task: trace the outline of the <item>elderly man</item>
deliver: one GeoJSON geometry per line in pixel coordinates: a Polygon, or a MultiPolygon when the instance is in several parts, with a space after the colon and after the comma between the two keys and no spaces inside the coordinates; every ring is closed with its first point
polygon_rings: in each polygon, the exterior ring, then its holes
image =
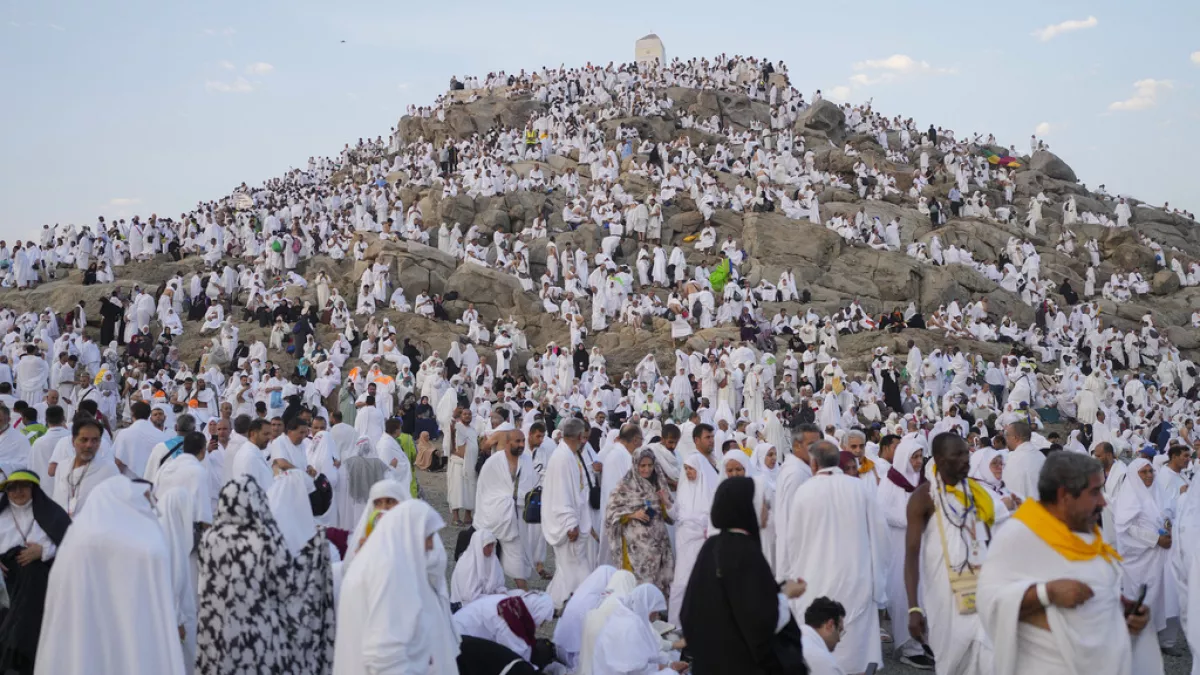
{"type": "Polygon", "coordinates": [[[1032,429],[1028,423],[1020,421],[1009,424],[1005,429],[1004,438],[1010,453],[1006,459],[1003,471],[1003,480],[1006,488],[1022,500],[1036,498],[1038,494],[1038,478],[1046,457],[1031,443],[1032,429]]]}
{"type": "Polygon", "coordinates": [[[562,439],[547,463],[544,476],[542,511],[543,532],[549,545],[555,550],[556,570],[548,589],[557,608],[563,607],[569,597],[593,569],[598,538],[589,499],[590,494],[598,487],[589,467],[581,455],[587,439],[587,425],[581,420],[572,417],[561,425],[562,439]]]}
{"type": "Polygon", "coordinates": [[[977,603],[980,619],[994,646],[996,675],[1079,673],[1127,675],[1164,672],[1154,632],[1142,633],[1150,619],[1148,607],[1121,595],[1120,556],[1102,536],[1096,521],[1105,504],[1103,467],[1096,459],[1073,452],[1056,452],[1046,459],[1039,475],[1036,499],[1027,499],[994,538],[978,580],[977,603]]]}

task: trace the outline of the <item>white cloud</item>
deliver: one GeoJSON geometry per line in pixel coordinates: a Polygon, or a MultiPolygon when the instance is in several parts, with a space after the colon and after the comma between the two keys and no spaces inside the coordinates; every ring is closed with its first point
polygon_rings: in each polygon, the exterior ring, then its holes
{"type": "Polygon", "coordinates": [[[1042,122],[1037,125],[1035,129],[1035,133],[1040,136],[1045,136],[1051,133],[1051,127],[1050,123],[1046,122],[1042,122]]]}
{"type": "Polygon", "coordinates": [[[266,75],[272,73],[274,69],[274,65],[264,62],[255,62],[246,67],[246,73],[254,75],[266,75]]]}
{"type": "Polygon", "coordinates": [[[1031,34],[1044,42],[1048,41],[1059,35],[1070,32],[1092,28],[1098,25],[1098,21],[1095,16],[1090,16],[1086,19],[1082,20],[1069,20],[1056,24],[1049,25],[1036,30],[1031,34]]]}
{"type": "Polygon", "coordinates": [[[209,28],[204,30],[204,34],[211,36],[223,36],[228,37],[233,35],[236,33],[236,29],[232,27],[224,27],[226,28],[219,29],[209,28]]]}
{"type": "Polygon", "coordinates": [[[225,70],[230,70],[228,71],[236,70],[236,66],[232,62],[225,60],[219,62],[219,67],[225,70]]]}
{"type": "Polygon", "coordinates": [[[141,202],[141,198],[117,197],[109,200],[109,206],[116,207],[123,207],[135,205],[141,202]]]}
{"type": "Polygon", "coordinates": [[[850,77],[850,83],[856,86],[863,87],[897,80],[901,78],[923,75],[942,75],[955,73],[955,69],[935,67],[926,61],[918,61],[907,55],[901,54],[896,54],[882,59],[861,61],[853,65],[853,70],[862,71],[850,77]]]}
{"type": "Polygon", "coordinates": [[[1134,83],[1135,92],[1133,96],[1125,100],[1111,103],[1107,109],[1114,111],[1134,111],[1147,109],[1155,106],[1160,92],[1173,88],[1173,83],[1169,80],[1157,80],[1147,78],[1134,83]]]}
{"type": "Polygon", "coordinates": [[[831,89],[828,94],[830,99],[836,101],[843,102],[849,99],[852,89],[849,87],[842,84],[831,89]]]}
{"type": "Polygon", "coordinates": [[[1200,66],[1200,51],[1196,51],[1190,55],[1190,59],[1193,64],[1200,66]]]}
{"type": "Polygon", "coordinates": [[[52,29],[58,31],[65,31],[65,28],[63,26],[53,23],[48,23],[47,26],[52,29]]]}
{"type": "Polygon", "coordinates": [[[398,84],[398,89],[402,91],[408,90],[410,87],[410,83],[406,82],[403,82],[398,84]]]}
{"type": "Polygon", "coordinates": [[[253,85],[243,77],[237,77],[233,82],[215,81],[205,81],[205,90],[212,93],[248,93],[253,91],[253,85]]]}

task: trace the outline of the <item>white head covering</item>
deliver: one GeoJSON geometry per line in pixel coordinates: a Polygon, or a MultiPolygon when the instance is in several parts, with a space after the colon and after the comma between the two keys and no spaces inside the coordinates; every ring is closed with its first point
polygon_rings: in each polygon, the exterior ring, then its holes
{"type": "Polygon", "coordinates": [[[650,583],[638,586],[627,595],[616,600],[614,607],[597,636],[591,672],[644,672],[646,665],[656,664],[660,651],[660,641],[649,620],[649,613],[666,611],[667,606],[662,591],[650,583]]]}
{"type": "Polygon", "coordinates": [[[431,663],[428,672],[437,675],[456,675],[460,640],[451,620],[448,597],[445,590],[445,549],[437,533],[445,526],[442,518],[424,501],[412,500],[401,504],[381,517],[373,534],[360,551],[359,560],[346,573],[338,609],[338,632],[335,644],[334,672],[367,672],[364,655],[367,642],[403,646],[393,658],[396,668],[405,663],[431,663]],[[434,540],[434,549],[426,553],[425,542],[431,535],[434,540]]]}
{"type": "Polygon", "coordinates": [[[497,538],[491,531],[484,528],[477,528],[471,538],[469,546],[457,563],[453,571],[450,584],[450,601],[465,605],[482,596],[505,592],[505,581],[503,571],[495,550],[490,555],[486,555],[484,550],[487,545],[497,543],[497,538]]]}
{"type": "Polygon", "coordinates": [[[689,456],[684,462],[685,467],[691,466],[697,475],[694,481],[688,479],[685,471],[679,482],[676,502],[677,506],[678,521],[694,520],[707,527],[713,499],[719,478],[707,459],[697,452],[689,456]]]}
{"type": "Polygon", "coordinates": [[[911,457],[917,453],[922,452],[922,448],[918,443],[914,442],[906,443],[902,441],[898,443],[893,459],[892,466],[908,481],[911,486],[916,487],[920,478],[920,472],[911,468],[911,457]]]}
{"type": "Polygon", "coordinates": [[[316,533],[316,525],[308,496],[309,477],[300,469],[291,469],[276,477],[267,492],[268,502],[290,554],[296,556],[316,533]]]}
{"type": "Polygon", "coordinates": [[[969,470],[968,476],[996,491],[1002,489],[1002,481],[996,478],[991,468],[991,464],[996,457],[1002,457],[999,451],[990,447],[985,447],[974,452],[970,457],[969,470]]]}
{"type": "Polygon", "coordinates": [[[40,671],[58,673],[83,672],[152,672],[167,675],[184,675],[184,661],[179,637],[176,608],[172,599],[171,554],[162,529],[145,494],[149,487],[118,474],[99,483],[88,497],[88,508],[79,512],[59,549],[45,598],[44,618],[55,627],[54,640],[40,640],[36,660],[40,671]],[[69,643],[77,648],[63,649],[61,645],[69,643]]]}
{"type": "Polygon", "coordinates": [[[607,596],[597,608],[589,611],[584,619],[577,675],[592,675],[593,656],[596,652],[596,642],[609,617],[618,607],[622,606],[620,599],[634,591],[637,585],[633,574],[622,569],[614,574],[606,588],[607,596]]]}
{"type": "Polygon", "coordinates": [[[773,489],[777,477],[781,467],[779,452],[771,442],[762,442],[756,446],[752,457],[753,473],[755,477],[761,476],[766,480],[769,486],[773,489]],[[772,468],[768,468],[765,463],[768,454],[772,449],[776,450],[776,465],[772,468]]]}
{"type": "Polygon", "coordinates": [[[556,646],[565,652],[574,654],[579,652],[582,638],[583,622],[587,613],[596,608],[604,598],[609,582],[617,572],[615,567],[608,565],[600,565],[580,584],[565,605],[561,616],[556,625],[553,640],[556,646]]]}
{"type": "Polygon", "coordinates": [[[755,473],[749,457],[739,447],[735,447],[724,454],[720,462],[721,478],[723,480],[728,477],[726,469],[728,461],[734,461],[742,466],[747,477],[753,477],[755,473]]]}
{"type": "Polygon", "coordinates": [[[1162,511],[1151,488],[1145,485],[1138,473],[1144,466],[1151,466],[1150,461],[1139,457],[1131,462],[1128,466],[1124,485],[1118,494],[1113,510],[1115,523],[1119,532],[1134,524],[1139,520],[1143,520],[1146,526],[1157,528],[1163,524],[1162,511]]]}
{"type": "Polygon", "coordinates": [[[347,549],[343,565],[349,565],[356,555],[360,546],[360,542],[366,534],[366,527],[372,514],[376,510],[373,502],[382,497],[390,497],[400,502],[406,502],[410,497],[410,493],[403,484],[391,479],[382,479],[373,484],[369,491],[365,507],[347,543],[347,549]]]}

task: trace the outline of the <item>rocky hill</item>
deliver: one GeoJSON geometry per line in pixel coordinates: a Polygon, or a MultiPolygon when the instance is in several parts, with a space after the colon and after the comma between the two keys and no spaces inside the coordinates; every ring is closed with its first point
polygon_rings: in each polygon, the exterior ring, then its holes
{"type": "MultiPolygon", "coordinates": [[[[781,213],[740,213],[719,209],[712,219],[721,240],[731,234],[749,256],[742,269],[749,283],[777,279],[782,269],[793,268],[800,288],[811,291],[813,307],[824,316],[856,299],[870,312],[878,314],[912,302],[927,315],[946,303],[987,297],[993,320],[1009,314],[1024,326],[1034,321],[1034,309],[973,269],[960,265],[935,266],[917,261],[901,251],[882,251],[850,243],[826,227],[790,219],[781,213]]],[[[800,116],[793,129],[816,154],[816,168],[854,180],[850,169],[859,158],[893,175],[901,192],[882,200],[860,200],[855,192],[827,188],[819,194],[822,220],[863,209],[885,222],[898,217],[903,245],[933,237],[973,252],[976,259],[994,260],[1010,238],[1031,239],[1042,258],[1042,277],[1082,289],[1088,264],[1082,249],[1069,256],[1054,248],[1061,231],[1062,203],[1074,195],[1080,211],[1111,215],[1115,203],[1082,187],[1065,161],[1045,151],[1037,153],[1017,169],[1014,203],[1021,218],[1030,197],[1042,192],[1048,197],[1038,235],[1030,238],[1024,228],[981,219],[957,218],[934,230],[907,194],[916,167],[890,161],[874,136],[848,129],[843,108],[819,100],[800,116]],[[859,155],[849,156],[842,150],[847,142],[859,155]]],[[[410,299],[419,292],[459,294],[446,308],[455,318],[473,302],[487,324],[511,315],[526,332],[531,348],[540,350],[549,340],[565,345],[570,339],[563,321],[542,312],[537,294],[524,292],[512,276],[476,265],[461,265],[437,248],[409,242],[379,241],[373,234],[359,234],[370,242],[364,261],[317,258],[302,263],[298,272],[310,279],[323,268],[350,299],[365,265],[384,262],[410,299]]],[[[1133,328],[1148,313],[1188,358],[1200,361],[1200,331],[1190,328],[1190,313],[1200,306],[1200,287],[1180,288],[1175,274],[1156,266],[1154,252],[1140,241],[1142,234],[1161,244],[1169,258],[1180,255],[1187,262],[1200,260],[1200,234],[1194,221],[1134,201],[1132,229],[1114,229],[1080,223],[1072,225],[1080,243],[1096,237],[1102,250],[1097,285],[1114,272],[1140,271],[1152,284],[1152,293],[1122,304],[1099,300],[1104,323],[1123,329],[1133,328]]],[[[483,234],[520,232],[549,201],[552,239],[596,253],[602,234],[591,224],[566,232],[560,215],[565,202],[563,193],[519,191],[495,197],[444,196],[441,187],[417,188],[403,172],[389,175],[406,207],[417,202],[433,238],[440,223],[478,226],[483,234]]],[[[730,140],[696,129],[681,129],[680,116],[688,112],[700,120],[716,116],[732,131],[769,123],[768,105],[737,93],[670,88],[674,108],[657,117],[610,119],[601,123],[612,144],[619,124],[636,128],[642,137],[668,143],[686,135],[696,148],[730,140]]],[[[443,122],[433,117],[403,117],[397,129],[403,143],[465,139],[500,126],[519,128],[545,105],[528,97],[496,93],[451,106],[443,122]]],[[[0,291],[0,305],[26,310],[68,310],[81,298],[93,309],[115,287],[158,286],[178,270],[186,275],[204,266],[198,257],[175,262],[132,263],[119,270],[119,283],[84,287],[78,270],[29,291],[0,291]]],[[[602,348],[615,375],[632,367],[644,354],[655,353],[661,367],[672,363],[673,348],[667,323],[659,318],[637,328],[617,324],[587,341],[602,348]]],[[[954,344],[992,358],[1008,350],[1005,346],[949,339],[935,332],[909,330],[898,336],[880,333],[856,335],[842,340],[842,361],[851,371],[863,367],[876,346],[886,345],[901,353],[906,340],[914,337],[923,349],[954,344]]],[[[467,334],[464,326],[380,310],[425,352],[445,349],[453,337],[467,334]]],[[[686,191],[664,211],[663,246],[667,249],[700,230],[704,220],[686,191]]],[[[540,164],[548,180],[571,167],[579,173],[582,194],[591,176],[575,151],[540,164]]],[[[622,171],[621,186],[640,201],[655,187],[639,176],[622,171]]],[[[182,338],[184,357],[196,357],[207,343],[193,323],[182,338]]],[[[698,346],[712,339],[737,336],[734,327],[699,331],[689,342],[698,346]]],[[[546,241],[532,243],[532,278],[537,279],[545,267],[546,241]]],[[[632,266],[638,245],[626,237],[616,257],[632,266]]],[[[243,340],[266,339],[266,329],[242,323],[243,340]]],[[[753,189],[753,180],[721,172],[717,177],[729,188],[740,182],[753,189]]],[[[946,199],[950,182],[932,184],[925,192],[946,199]]],[[[365,168],[343,170],[334,180],[365,178],[365,168]]],[[[315,300],[315,291],[289,287],[289,295],[315,300]]],[[[512,167],[524,177],[535,163],[521,161],[512,167]]],[[[1003,203],[1002,192],[990,191],[991,204],[1003,203]]],[[[803,309],[798,303],[780,304],[789,313],[803,309]]],[[[331,339],[330,328],[322,326],[319,337],[331,339]]],[[[689,264],[699,262],[689,245],[689,264]]]]}

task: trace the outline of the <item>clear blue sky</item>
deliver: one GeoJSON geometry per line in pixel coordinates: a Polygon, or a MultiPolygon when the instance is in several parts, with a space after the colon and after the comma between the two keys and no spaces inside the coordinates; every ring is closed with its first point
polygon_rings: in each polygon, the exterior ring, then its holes
{"type": "Polygon", "coordinates": [[[1110,190],[1200,211],[1193,166],[1200,120],[1200,3],[1175,0],[1146,6],[1120,2],[896,3],[863,0],[851,4],[709,2],[503,3],[449,0],[433,3],[284,0],[181,2],[138,0],[0,0],[0,238],[35,235],[43,223],[95,223],[96,216],[173,215],[228,192],[242,181],[257,183],[365,136],[386,135],[409,104],[429,104],[454,74],[631,60],[635,38],[652,31],[663,37],[669,58],[741,53],[786,60],[796,85],[807,94],[818,88],[858,103],[872,97],[878,110],[966,132],[989,132],[1024,151],[1038,125],[1049,125],[1044,137],[1090,187],[1104,182],[1110,190]],[[1069,21],[1073,30],[1034,32],[1069,21]]]}

